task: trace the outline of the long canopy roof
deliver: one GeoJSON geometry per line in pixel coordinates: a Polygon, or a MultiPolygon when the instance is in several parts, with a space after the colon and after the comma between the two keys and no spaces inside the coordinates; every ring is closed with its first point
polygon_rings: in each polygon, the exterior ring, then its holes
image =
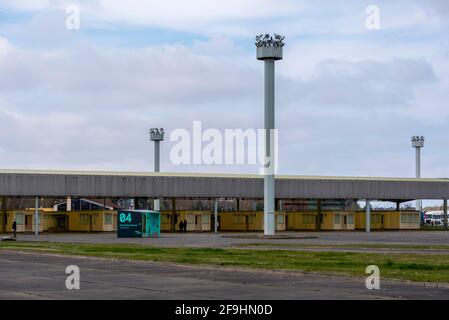
{"type": "MultiPolygon", "coordinates": [[[[263,176],[256,175],[172,173],[111,172],[83,171],[33,170],[0,170],[0,197],[28,197],[37,196],[60,197],[66,196],[81,197],[151,197],[178,198],[249,198],[258,199],[263,198],[263,176]]],[[[403,201],[415,199],[449,199],[449,179],[420,179],[365,177],[288,176],[276,176],[276,199],[365,199],[403,201]]]]}

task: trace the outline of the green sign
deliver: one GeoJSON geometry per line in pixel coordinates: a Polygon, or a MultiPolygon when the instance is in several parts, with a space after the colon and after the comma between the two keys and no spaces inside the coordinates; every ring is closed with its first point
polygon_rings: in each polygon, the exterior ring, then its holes
{"type": "Polygon", "coordinates": [[[142,238],[142,212],[138,212],[130,210],[120,210],[117,217],[118,221],[117,226],[117,238],[142,238]]]}

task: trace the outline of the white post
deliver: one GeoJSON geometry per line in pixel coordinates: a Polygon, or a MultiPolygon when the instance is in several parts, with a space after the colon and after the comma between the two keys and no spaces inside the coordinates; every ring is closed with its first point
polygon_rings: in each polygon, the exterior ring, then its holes
{"type": "MultiPolygon", "coordinates": [[[[413,136],[411,140],[412,142],[412,147],[415,148],[415,168],[416,178],[419,179],[421,178],[421,167],[420,163],[421,157],[421,150],[424,146],[425,138],[422,136],[413,136]]],[[[422,200],[416,200],[416,209],[421,215],[422,207],[422,200]]]]}
{"type": "Polygon", "coordinates": [[[71,210],[72,212],[72,199],[71,197],[67,197],[66,206],[66,211],[70,212],[71,210]]]}
{"type": "MultiPolygon", "coordinates": [[[[159,140],[155,140],[154,143],[154,172],[160,172],[160,142],[159,140]]],[[[154,202],[154,211],[160,212],[160,199],[155,199],[154,202]]]]}
{"type": "Polygon", "coordinates": [[[370,201],[368,198],[366,201],[366,232],[369,233],[370,233],[370,226],[371,222],[370,217],[370,201]]]}
{"type": "Polygon", "coordinates": [[[264,180],[264,231],[265,235],[275,235],[275,185],[274,168],[274,156],[273,152],[274,148],[271,144],[271,136],[274,132],[273,131],[275,125],[274,102],[274,59],[266,59],[265,62],[265,149],[266,147],[265,154],[269,162],[268,172],[265,173],[264,180]]]}
{"type": "MultiPolygon", "coordinates": [[[[160,141],[163,141],[165,133],[163,128],[153,128],[151,129],[150,130],[150,140],[155,142],[154,143],[154,172],[160,172],[160,141]]],[[[154,203],[154,211],[160,211],[160,200],[155,198],[154,203]]]]}
{"type": "Polygon", "coordinates": [[[275,34],[274,36],[268,34],[256,36],[257,59],[264,61],[265,72],[264,91],[264,109],[265,151],[266,162],[264,176],[264,235],[275,235],[275,165],[274,161],[275,159],[274,150],[276,150],[274,135],[275,123],[275,61],[283,58],[284,37],[275,34]]]}
{"type": "MultiPolygon", "coordinates": [[[[421,155],[421,151],[420,153],[421,148],[415,148],[416,151],[415,156],[416,160],[415,158],[416,168],[415,167],[416,172],[416,178],[421,178],[421,167],[420,163],[421,155]]],[[[421,215],[422,207],[422,200],[417,200],[416,203],[416,208],[420,213],[421,215]]]]}

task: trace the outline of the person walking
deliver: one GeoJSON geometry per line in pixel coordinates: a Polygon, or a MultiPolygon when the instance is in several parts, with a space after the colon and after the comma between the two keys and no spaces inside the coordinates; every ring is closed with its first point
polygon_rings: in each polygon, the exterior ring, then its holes
{"type": "Polygon", "coordinates": [[[184,232],[187,232],[187,222],[184,218],[183,227],[184,225],[184,232]]]}
{"type": "Polygon", "coordinates": [[[17,224],[15,219],[13,219],[12,227],[13,231],[13,237],[16,238],[17,224]]]}

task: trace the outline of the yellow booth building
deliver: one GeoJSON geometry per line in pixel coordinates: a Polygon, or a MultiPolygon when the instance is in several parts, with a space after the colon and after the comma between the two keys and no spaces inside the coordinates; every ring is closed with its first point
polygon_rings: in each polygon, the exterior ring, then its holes
{"type": "MultiPolygon", "coordinates": [[[[344,212],[322,212],[321,219],[320,230],[355,230],[355,212],[344,212]]],[[[306,231],[308,230],[313,231],[317,230],[317,221],[319,217],[318,213],[314,212],[306,212],[288,212],[286,218],[286,229],[291,231],[300,230],[306,231]]]]}
{"type": "MultiPolygon", "coordinates": [[[[371,230],[415,230],[420,229],[420,225],[419,212],[415,211],[371,211],[371,230]]],[[[366,229],[366,212],[356,212],[356,229],[366,229]]]]}
{"type": "Polygon", "coordinates": [[[117,230],[117,211],[74,211],[70,212],[67,212],[68,218],[68,232],[111,232],[117,230]]]}
{"type": "MultiPolygon", "coordinates": [[[[43,209],[39,209],[38,224],[38,232],[102,232],[115,231],[117,228],[117,211],[87,211],[65,212],[67,211],[57,212],[50,211],[43,209]]],[[[0,231],[8,233],[12,233],[12,227],[13,219],[17,220],[16,221],[18,233],[27,232],[35,232],[35,215],[34,210],[19,210],[15,211],[10,211],[2,212],[2,221],[7,222],[0,227],[0,231]],[[6,221],[4,220],[6,216],[6,221]]]]}
{"type": "MultiPolygon", "coordinates": [[[[219,212],[219,227],[220,231],[263,231],[263,220],[264,212],[257,212],[252,211],[248,212],[219,212]]],[[[281,212],[281,213],[277,212],[275,217],[276,223],[276,231],[285,231],[285,213],[281,212]]]]}
{"type": "MultiPolygon", "coordinates": [[[[19,210],[17,211],[4,211],[3,214],[6,218],[5,222],[4,231],[8,233],[12,233],[12,228],[13,220],[16,219],[17,228],[17,232],[35,232],[35,215],[34,211],[24,210],[19,210]]],[[[39,210],[38,221],[38,231],[41,232],[45,231],[47,228],[46,222],[42,223],[42,219],[44,212],[39,210]]]]}
{"type": "Polygon", "coordinates": [[[204,232],[211,231],[211,215],[212,215],[210,211],[176,211],[174,217],[175,217],[173,222],[173,213],[170,211],[161,211],[161,231],[169,232],[172,231],[172,224],[174,223],[175,227],[175,231],[180,231],[179,227],[179,223],[185,220],[187,223],[187,231],[194,232],[204,232]]]}
{"type": "Polygon", "coordinates": [[[6,233],[7,219],[7,214],[6,210],[2,210],[1,212],[0,210],[0,233],[6,233]]]}

